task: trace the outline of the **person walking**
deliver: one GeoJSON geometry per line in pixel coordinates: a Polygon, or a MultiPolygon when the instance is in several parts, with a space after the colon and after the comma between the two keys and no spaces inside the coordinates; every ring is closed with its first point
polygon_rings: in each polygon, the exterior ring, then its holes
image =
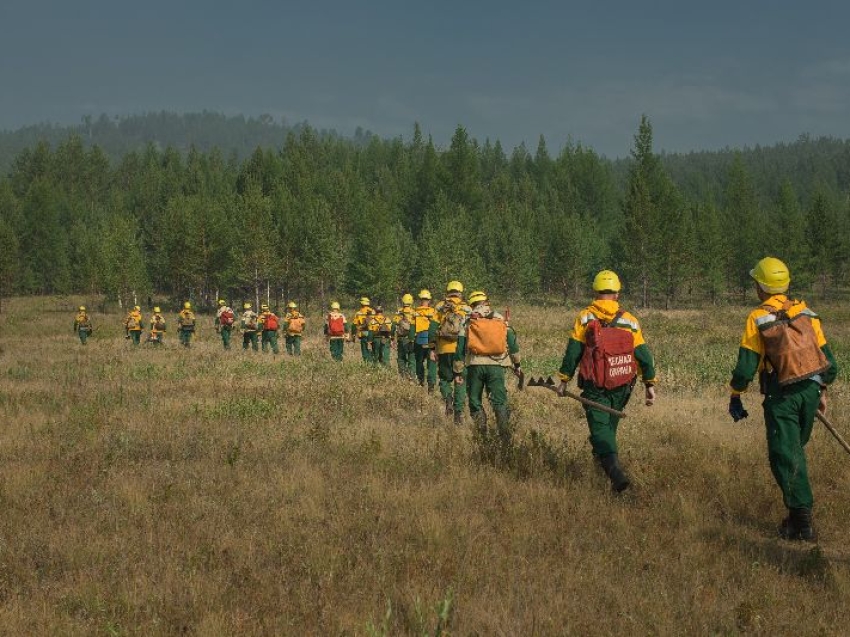
{"type": "MultiPolygon", "coordinates": [[[[593,282],[594,301],[578,314],[573,326],[559,372],[560,382],[559,393],[564,393],[578,366],[578,385],[582,392],[580,396],[621,412],[629,400],[639,373],[645,387],[645,400],[647,405],[654,404],[656,379],[654,359],[646,343],[637,318],[619,306],[621,283],[617,274],[610,270],[602,270],[596,275],[593,282]]],[[[585,412],[589,428],[592,451],[607,475],[615,492],[621,492],[630,486],[631,481],[620,466],[617,438],[619,417],[585,405],[585,412]]]]}
{"type": "Polygon", "coordinates": [[[88,337],[93,331],[93,327],[85,306],[82,305],[78,307],[78,312],[75,318],[73,329],[77,334],[81,344],[86,345],[88,337]]]}
{"type": "Polygon", "coordinates": [[[150,320],[149,328],[150,326],[149,335],[147,341],[156,345],[162,345],[166,328],[166,322],[159,306],[155,306],[153,309],[153,314],[150,320]]]}
{"type": "Polygon", "coordinates": [[[505,378],[505,369],[519,373],[521,369],[520,351],[515,332],[500,313],[494,311],[485,292],[477,291],[470,295],[471,310],[458,338],[456,350],[452,355],[452,369],[455,384],[459,387],[466,385],[470,412],[475,428],[476,435],[488,460],[507,460],[512,448],[512,431],[505,378]],[[489,427],[486,413],[483,408],[483,396],[486,389],[496,420],[494,431],[489,427]]]}
{"type": "Polygon", "coordinates": [[[433,393],[437,379],[437,372],[436,355],[434,348],[437,311],[431,306],[432,296],[428,289],[423,289],[418,294],[419,304],[414,310],[413,337],[413,352],[415,373],[420,386],[424,386],[427,380],[428,393],[433,393]]]}
{"type": "Polygon", "coordinates": [[[400,376],[405,379],[411,379],[415,377],[415,371],[413,353],[413,327],[414,321],[413,296],[406,292],[402,297],[402,306],[397,311],[393,318],[392,336],[397,352],[397,363],[400,376]]]}
{"type": "Polygon", "coordinates": [[[183,308],[179,314],[177,320],[179,341],[184,348],[189,348],[191,343],[192,338],[195,332],[195,327],[196,319],[190,302],[186,301],[183,305],[183,308]]]}
{"type": "Polygon", "coordinates": [[[471,312],[471,308],[462,300],[463,286],[461,282],[456,280],[448,283],[446,290],[446,298],[436,305],[436,321],[439,326],[436,331],[433,345],[436,352],[440,393],[445,403],[445,412],[447,416],[454,416],[455,424],[461,424],[466,398],[466,383],[456,383],[452,367],[454,357],[458,344],[458,339],[462,331],[464,322],[471,312]]]}
{"type": "Polygon", "coordinates": [[[379,305],[375,307],[375,313],[369,319],[369,337],[372,343],[372,348],[373,362],[383,364],[388,366],[390,362],[390,346],[392,335],[393,324],[392,320],[384,314],[384,308],[379,305]]]}
{"type": "Polygon", "coordinates": [[[218,303],[218,307],[215,320],[215,330],[220,335],[224,349],[229,351],[233,327],[235,322],[235,314],[232,308],[228,306],[227,302],[223,299],[219,299],[218,303]]]}
{"type": "Polygon", "coordinates": [[[141,335],[143,320],[140,306],[136,305],[126,316],[123,322],[126,334],[125,338],[130,339],[133,344],[138,346],[141,341],[141,335]]]}
{"type": "Polygon", "coordinates": [[[270,346],[274,356],[279,353],[278,341],[279,319],[277,315],[272,312],[267,304],[261,304],[261,312],[258,318],[258,323],[262,332],[261,341],[262,352],[266,353],[270,346]]]}
{"type": "Polygon", "coordinates": [[[333,301],[330,305],[330,310],[326,317],[323,330],[325,336],[328,341],[331,355],[333,360],[338,361],[343,361],[344,345],[346,338],[346,326],[347,322],[346,317],[342,314],[339,302],[333,301]]]}
{"type": "Polygon", "coordinates": [[[297,356],[301,356],[301,344],[306,321],[304,315],[299,312],[297,303],[293,301],[288,303],[288,310],[284,317],[285,343],[287,354],[297,356]]]}
{"type": "Polygon", "coordinates": [[[369,330],[369,322],[375,311],[371,306],[371,302],[369,298],[364,296],[360,300],[361,307],[355,314],[352,320],[351,327],[351,340],[354,341],[359,339],[362,358],[364,362],[373,362],[374,356],[371,345],[371,336],[369,330]]]}
{"type": "Polygon", "coordinates": [[[760,303],[747,318],[730,384],[729,412],[735,423],[749,415],[740,397],[757,373],[764,400],[762,404],[766,426],[768,458],[773,476],[781,491],[787,513],[778,530],[780,537],[790,540],[816,541],[817,537],[812,518],[814,500],[809,479],[805,449],[811,435],[817,411],[825,414],[827,406],[827,386],[834,381],[838,368],[823,331],[820,318],[803,301],[793,300],[787,294],[791,280],[789,268],[777,257],[765,257],[749,272],[755,283],[755,291],[760,303]]]}
{"type": "Polygon", "coordinates": [[[252,308],[252,304],[246,301],[243,305],[243,312],[240,317],[240,326],[242,331],[243,339],[242,346],[243,350],[249,350],[249,345],[254,352],[259,352],[258,333],[259,326],[258,323],[258,315],[252,308]]]}

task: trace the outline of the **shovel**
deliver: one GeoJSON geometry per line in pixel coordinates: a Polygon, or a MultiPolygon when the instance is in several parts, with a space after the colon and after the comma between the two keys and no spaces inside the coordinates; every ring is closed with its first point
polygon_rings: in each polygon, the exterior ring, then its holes
{"type": "Polygon", "coordinates": [[[591,408],[622,418],[626,417],[625,413],[591,400],[569,391],[565,391],[561,394],[554,380],[550,377],[544,379],[542,376],[536,379],[532,378],[527,383],[528,387],[540,387],[551,390],[560,396],[565,396],[574,399],[591,408]]]}
{"type": "Polygon", "coordinates": [[[837,431],[831,423],[821,411],[817,411],[815,415],[825,426],[829,431],[836,439],[839,443],[844,449],[846,451],[850,454],[850,446],[837,431]]]}

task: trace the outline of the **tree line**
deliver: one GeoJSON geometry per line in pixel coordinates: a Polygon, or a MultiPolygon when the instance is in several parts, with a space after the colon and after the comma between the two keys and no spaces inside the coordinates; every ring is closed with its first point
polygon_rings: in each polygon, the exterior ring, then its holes
{"type": "Polygon", "coordinates": [[[216,147],[179,149],[149,144],[113,160],[102,147],[75,133],[53,146],[44,139],[18,152],[0,186],[0,294],[102,294],[125,302],[155,293],[203,302],[216,298],[295,298],[308,303],[368,294],[389,305],[404,292],[457,279],[507,299],[584,299],[593,273],[602,267],[620,271],[630,297],[640,305],[669,307],[742,298],[750,286],[747,272],[760,257],[770,253],[789,262],[796,290],[825,296],[840,292],[850,259],[850,144],[841,141],[800,139],[794,144],[771,148],[662,156],[654,151],[652,124],[642,117],[629,159],[611,161],[580,144],[569,143],[552,156],[542,136],[533,154],[523,144],[507,154],[498,141],[479,143],[459,125],[447,148],[439,148],[415,126],[410,139],[382,139],[369,133],[350,140],[303,125],[288,130],[278,146],[259,146],[243,160],[216,147]]]}

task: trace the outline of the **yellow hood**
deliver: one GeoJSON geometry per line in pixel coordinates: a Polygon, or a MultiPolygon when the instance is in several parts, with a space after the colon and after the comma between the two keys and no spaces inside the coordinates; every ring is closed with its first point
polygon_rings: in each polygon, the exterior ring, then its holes
{"type": "Polygon", "coordinates": [[[605,300],[598,299],[593,302],[589,308],[596,316],[606,322],[611,321],[619,310],[619,301],[603,299],[605,300]]]}

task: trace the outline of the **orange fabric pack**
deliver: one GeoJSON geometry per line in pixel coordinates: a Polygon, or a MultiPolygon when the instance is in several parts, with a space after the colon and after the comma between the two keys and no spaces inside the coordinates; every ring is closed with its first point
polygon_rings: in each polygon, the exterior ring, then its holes
{"type": "Polygon", "coordinates": [[[288,331],[292,334],[299,334],[303,332],[305,321],[303,317],[300,316],[295,318],[290,319],[288,325],[288,331]]]}
{"type": "Polygon", "coordinates": [[[505,322],[499,319],[477,318],[469,321],[467,329],[467,350],[474,355],[491,356],[501,356],[507,352],[507,326],[505,322]]]}
{"type": "Polygon", "coordinates": [[[786,300],[779,311],[769,305],[761,306],[767,311],[776,316],[776,320],[766,324],[759,329],[764,345],[765,356],[777,374],[779,386],[783,386],[808,378],[826,371],[831,365],[818,345],[817,337],[808,314],[799,312],[790,317],[788,311],[796,304],[786,300]]]}

